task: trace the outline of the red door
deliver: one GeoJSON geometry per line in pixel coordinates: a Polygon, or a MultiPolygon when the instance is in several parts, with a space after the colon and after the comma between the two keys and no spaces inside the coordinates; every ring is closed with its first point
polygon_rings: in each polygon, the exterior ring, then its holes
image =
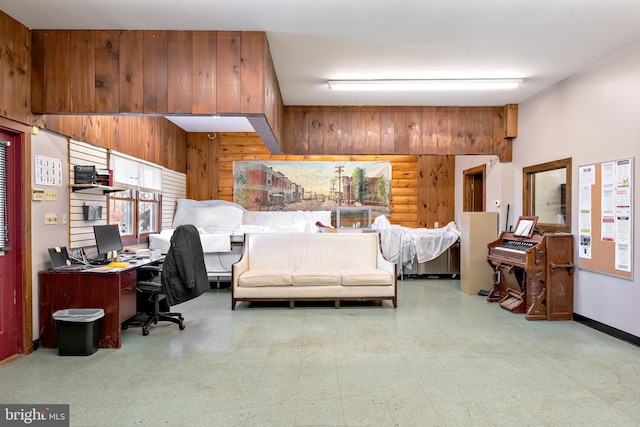
{"type": "Polygon", "coordinates": [[[13,134],[0,129],[0,141],[5,141],[9,143],[4,149],[5,153],[6,182],[1,184],[6,197],[0,192],[0,203],[5,204],[6,218],[0,218],[0,227],[4,228],[4,243],[0,242],[4,247],[0,254],[0,361],[18,353],[21,330],[21,318],[22,312],[18,305],[23,296],[22,285],[19,281],[22,262],[20,256],[22,244],[18,240],[21,235],[22,220],[21,215],[21,183],[22,171],[20,165],[20,139],[19,134],[13,134]]]}

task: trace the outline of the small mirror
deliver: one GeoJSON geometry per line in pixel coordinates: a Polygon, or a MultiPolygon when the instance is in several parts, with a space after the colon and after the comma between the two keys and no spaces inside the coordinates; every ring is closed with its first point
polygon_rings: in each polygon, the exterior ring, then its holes
{"type": "Polygon", "coordinates": [[[531,238],[535,230],[536,225],[538,217],[536,216],[521,216],[518,220],[513,235],[517,237],[531,238]]]}

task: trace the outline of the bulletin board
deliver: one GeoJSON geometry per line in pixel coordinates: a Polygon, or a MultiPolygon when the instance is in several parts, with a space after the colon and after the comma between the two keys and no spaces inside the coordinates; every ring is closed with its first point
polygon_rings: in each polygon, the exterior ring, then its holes
{"type": "Polygon", "coordinates": [[[633,184],[634,158],[625,158],[616,160],[580,166],[578,170],[579,175],[578,198],[579,202],[578,217],[579,241],[578,268],[633,280],[633,184]]]}

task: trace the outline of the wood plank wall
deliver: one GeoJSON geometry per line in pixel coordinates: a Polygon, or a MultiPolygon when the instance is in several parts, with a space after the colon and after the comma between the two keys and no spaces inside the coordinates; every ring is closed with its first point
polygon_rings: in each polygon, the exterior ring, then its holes
{"type": "Polygon", "coordinates": [[[245,160],[338,161],[390,161],[392,166],[392,183],[391,214],[389,218],[392,223],[410,227],[433,227],[436,221],[442,226],[454,219],[453,186],[455,166],[455,156],[376,155],[271,155],[258,136],[250,133],[220,133],[216,134],[190,133],[188,137],[187,172],[187,198],[199,200],[218,199],[233,201],[233,162],[245,160]]]}
{"type": "MultiPolygon", "coordinates": [[[[113,113],[173,113],[212,114],[221,112],[245,114],[258,130],[263,143],[256,145],[255,136],[250,134],[244,147],[274,153],[281,145],[287,155],[341,158],[347,155],[401,156],[392,161],[400,163],[405,154],[415,162],[415,184],[394,185],[395,213],[415,211],[419,226],[453,219],[453,197],[448,188],[453,179],[452,154],[497,154],[503,162],[511,161],[511,141],[517,134],[517,105],[488,107],[283,107],[276,74],[265,34],[261,32],[72,30],[29,30],[0,10],[0,116],[30,125],[34,124],[104,148],[111,148],[185,174],[189,165],[189,197],[201,199],[232,196],[229,187],[218,187],[218,181],[224,182],[228,160],[221,159],[218,149],[212,152],[200,142],[202,135],[189,135],[160,117],[99,115],[113,113]],[[31,99],[34,111],[81,112],[91,115],[31,116],[31,99]],[[401,197],[416,197],[415,208],[410,198],[400,203],[401,197]]],[[[218,143],[229,137],[222,133],[218,143]]],[[[393,171],[403,170],[399,164],[393,171]]],[[[404,174],[413,174],[410,167],[404,174]]],[[[242,159],[246,152],[235,156],[242,159]]]]}
{"type": "Polygon", "coordinates": [[[31,75],[31,107],[33,112],[43,114],[131,114],[202,114],[245,115],[265,123],[257,130],[268,144],[282,140],[283,104],[265,32],[245,31],[186,31],[142,30],[124,31],[102,30],[32,30],[31,35],[31,55],[33,67],[31,75]]]}
{"type": "MultiPolygon", "coordinates": [[[[511,161],[511,138],[517,137],[517,104],[498,107],[315,107],[293,106],[284,108],[266,36],[264,32],[201,31],[37,30],[31,31],[0,10],[0,115],[29,125],[39,123],[30,116],[32,98],[34,111],[41,113],[49,111],[67,114],[78,112],[89,114],[134,113],[242,114],[248,117],[271,152],[301,155],[386,154],[497,154],[503,162],[511,161]]],[[[164,153],[150,153],[146,160],[157,162],[155,157],[164,153]]],[[[119,149],[133,156],[136,152],[119,149]]]]}
{"type": "Polygon", "coordinates": [[[144,160],[157,164],[178,172],[186,173],[186,150],[187,133],[171,122],[160,116],[106,116],[84,115],[46,115],[40,117],[36,123],[41,127],[45,128],[80,141],[86,142],[103,148],[110,149],[144,160]]]}
{"type": "Polygon", "coordinates": [[[419,226],[432,228],[436,222],[441,227],[454,220],[455,212],[455,155],[419,155],[418,159],[416,179],[417,193],[417,209],[419,226]]]}
{"type": "Polygon", "coordinates": [[[508,162],[512,160],[511,139],[517,135],[517,104],[500,107],[330,107],[285,106],[285,127],[282,147],[285,153],[300,155],[381,154],[442,155],[471,154],[494,154],[499,156],[501,161],[508,162]]]}
{"type": "Polygon", "coordinates": [[[31,60],[30,53],[31,49],[30,30],[0,10],[0,116],[26,124],[31,124],[30,82],[31,68],[31,60]]]}

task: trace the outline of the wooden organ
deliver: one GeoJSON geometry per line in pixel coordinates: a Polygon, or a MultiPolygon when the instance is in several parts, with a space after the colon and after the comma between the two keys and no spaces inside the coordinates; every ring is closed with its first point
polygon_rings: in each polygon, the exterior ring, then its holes
{"type": "Polygon", "coordinates": [[[518,226],[515,232],[502,232],[498,240],[488,244],[488,254],[487,261],[493,270],[494,285],[486,299],[490,302],[498,302],[502,308],[517,313],[525,313],[527,320],[571,320],[573,316],[573,236],[569,234],[533,234],[534,222],[531,228],[524,234],[517,234],[518,226]]]}

